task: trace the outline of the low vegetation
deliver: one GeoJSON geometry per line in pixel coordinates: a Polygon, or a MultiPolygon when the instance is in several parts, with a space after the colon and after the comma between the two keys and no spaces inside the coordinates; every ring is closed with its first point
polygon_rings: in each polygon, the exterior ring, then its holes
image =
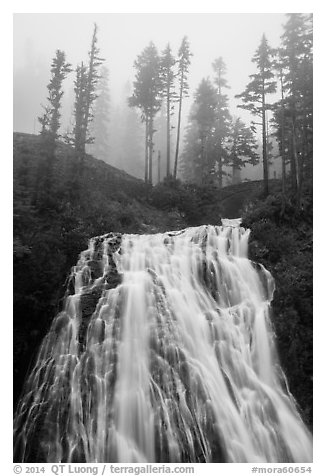
{"type": "Polygon", "coordinates": [[[295,196],[289,197],[285,203],[281,194],[271,195],[264,200],[253,202],[244,216],[244,225],[252,230],[249,250],[251,259],[261,263],[271,272],[275,280],[276,287],[272,304],[272,319],[276,337],[276,341],[282,367],[287,377],[290,389],[299,404],[302,415],[307,424],[312,426],[312,416],[313,404],[312,400],[313,318],[312,295],[313,276],[312,247],[313,240],[312,227],[312,185],[306,184],[302,197],[301,208],[297,209],[295,196]]]}

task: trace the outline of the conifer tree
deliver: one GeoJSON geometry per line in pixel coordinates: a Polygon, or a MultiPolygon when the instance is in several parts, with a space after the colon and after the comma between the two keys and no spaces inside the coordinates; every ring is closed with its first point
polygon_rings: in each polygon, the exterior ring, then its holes
{"type": "Polygon", "coordinates": [[[60,121],[61,115],[60,111],[61,107],[61,102],[64,92],[62,88],[62,84],[67,75],[72,71],[71,64],[67,63],[65,53],[57,49],[56,54],[52,61],[51,68],[51,78],[49,84],[47,85],[48,93],[48,105],[44,107],[45,111],[44,115],[38,118],[42,126],[41,134],[54,144],[55,140],[59,137],[60,121]]]}
{"type": "Polygon", "coordinates": [[[274,65],[279,82],[279,87],[281,94],[281,99],[275,104],[274,109],[274,116],[272,120],[275,130],[274,134],[278,143],[280,153],[282,162],[282,188],[283,200],[285,199],[286,189],[286,165],[287,161],[286,150],[288,150],[286,147],[286,126],[285,101],[284,78],[284,65],[280,56],[279,51],[275,60],[274,65]]]}
{"type": "Polygon", "coordinates": [[[99,57],[99,49],[97,45],[97,34],[98,28],[96,23],[95,23],[92,37],[91,48],[89,52],[89,61],[87,73],[87,78],[85,94],[85,104],[84,125],[82,129],[82,144],[84,154],[86,145],[94,142],[94,138],[88,135],[90,122],[94,119],[92,108],[97,96],[96,89],[97,91],[97,84],[100,77],[99,68],[105,59],[99,57]]]}
{"type": "Polygon", "coordinates": [[[190,62],[190,57],[193,55],[190,51],[190,46],[187,37],[185,36],[182,41],[180,48],[178,52],[178,57],[177,61],[178,65],[178,72],[179,92],[178,101],[179,105],[178,112],[177,133],[176,144],[175,158],[174,167],[174,179],[178,178],[177,177],[178,164],[179,148],[180,138],[181,120],[182,110],[183,98],[188,97],[189,88],[188,81],[188,77],[190,62]]]}
{"type": "Polygon", "coordinates": [[[194,118],[194,113],[195,105],[193,104],[189,114],[188,123],[185,130],[185,135],[183,152],[180,156],[179,166],[178,171],[184,181],[191,183],[201,183],[200,156],[201,158],[201,143],[198,123],[194,118]]]}
{"type": "Polygon", "coordinates": [[[94,102],[97,97],[97,86],[100,76],[98,69],[104,60],[98,56],[99,52],[97,45],[97,26],[95,23],[89,55],[88,67],[83,62],[77,66],[76,73],[76,78],[74,84],[75,97],[74,108],[74,125],[72,133],[68,132],[65,137],[66,141],[74,146],[76,155],[79,162],[79,173],[82,174],[85,154],[87,144],[93,144],[94,138],[90,133],[90,124],[94,118],[93,110],[94,102]]]}
{"type": "Polygon", "coordinates": [[[171,119],[171,113],[172,103],[175,99],[174,84],[175,75],[174,70],[174,66],[176,62],[171,49],[169,43],[166,48],[163,52],[161,58],[160,67],[160,71],[161,85],[162,89],[161,94],[162,98],[166,100],[166,107],[167,129],[166,164],[167,168],[166,172],[166,176],[170,177],[171,172],[170,159],[170,153],[171,127],[170,123],[171,119]]]}
{"type": "Polygon", "coordinates": [[[231,120],[231,116],[228,107],[228,98],[226,94],[224,94],[224,89],[229,87],[225,78],[226,68],[223,58],[220,57],[215,60],[212,66],[216,75],[214,81],[216,85],[217,89],[216,117],[216,121],[214,133],[214,138],[216,154],[218,184],[220,189],[222,187],[223,175],[223,165],[227,163],[228,155],[226,145],[226,139],[229,133],[231,120]]]}
{"type": "Polygon", "coordinates": [[[266,111],[272,107],[267,102],[267,96],[276,91],[276,83],[274,79],[274,74],[272,69],[273,65],[272,59],[274,52],[269,46],[265,35],[263,35],[260,45],[254,55],[252,60],[257,66],[258,72],[254,74],[250,75],[251,81],[248,83],[244,92],[235,97],[242,99],[244,105],[238,105],[238,107],[248,110],[255,116],[258,116],[261,120],[262,132],[263,166],[264,190],[265,195],[267,196],[269,192],[268,181],[268,164],[267,151],[266,128],[266,111]]]}
{"type": "Polygon", "coordinates": [[[97,158],[107,162],[109,153],[109,120],[110,98],[108,82],[109,82],[109,69],[105,66],[101,66],[100,75],[97,87],[97,97],[94,104],[93,121],[90,126],[90,132],[94,139],[94,143],[89,146],[89,151],[97,158]]]}
{"type": "Polygon", "coordinates": [[[235,183],[236,179],[237,171],[244,167],[247,164],[255,165],[259,163],[259,157],[256,151],[258,147],[256,140],[250,127],[247,127],[243,121],[237,116],[232,122],[228,142],[230,161],[232,169],[232,182],[235,183]]]}
{"type": "Polygon", "coordinates": [[[297,193],[298,203],[300,200],[301,188],[304,175],[312,176],[312,122],[313,102],[312,97],[313,75],[312,64],[313,66],[312,51],[312,18],[299,13],[288,14],[288,20],[284,27],[284,32],[282,36],[282,45],[279,51],[280,56],[280,60],[283,66],[283,81],[284,95],[283,104],[285,115],[288,119],[291,125],[290,139],[291,145],[290,162],[292,190],[297,193]]]}
{"type": "Polygon", "coordinates": [[[85,138],[87,133],[85,129],[86,127],[86,123],[85,118],[86,114],[87,102],[86,98],[87,92],[87,68],[82,61],[81,65],[78,65],[76,69],[76,77],[74,83],[75,100],[74,105],[74,121],[73,136],[70,141],[74,146],[76,155],[81,162],[85,153],[85,138]]]}
{"type": "MultiPolygon", "coordinates": [[[[61,125],[60,121],[61,115],[61,102],[64,92],[62,87],[64,79],[72,71],[71,64],[66,62],[66,56],[64,52],[60,50],[56,50],[56,56],[53,58],[51,66],[51,79],[47,86],[48,92],[48,104],[44,107],[45,113],[38,119],[42,127],[41,134],[43,141],[43,152],[45,159],[44,164],[39,168],[38,172],[37,189],[44,182],[44,189],[48,191],[52,189],[51,176],[55,158],[56,141],[59,137],[59,130],[61,125]]],[[[35,193],[38,194],[38,189],[35,193]]]]}
{"type": "Polygon", "coordinates": [[[133,94],[129,99],[129,103],[130,107],[138,107],[141,111],[141,119],[145,124],[145,183],[152,184],[153,141],[154,131],[154,117],[160,109],[162,100],[161,95],[162,88],[160,74],[160,58],[153,42],[150,43],[137,58],[134,64],[136,71],[135,81],[133,83],[134,89],[133,94]]]}
{"type": "MultiPolygon", "coordinates": [[[[160,151],[160,179],[166,177],[167,165],[167,131],[166,110],[166,106],[165,102],[162,102],[162,106],[160,110],[155,119],[155,129],[157,130],[155,142],[155,148],[157,152],[160,151]]],[[[156,165],[158,166],[158,159],[156,165]]],[[[156,156],[157,160],[158,156],[156,156]]]]}
{"type": "Polygon", "coordinates": [[[216,122],[216,112],[217,102],[216,91],[209,79],[203,79],[195,92],[194,111],[191,118],[197,121],[200,141],[200,176],[201,174],[200,182],[203,183],[207,180],[211,174],[214,167],[214,152],[212,146],[212,135],[216,122]]]}

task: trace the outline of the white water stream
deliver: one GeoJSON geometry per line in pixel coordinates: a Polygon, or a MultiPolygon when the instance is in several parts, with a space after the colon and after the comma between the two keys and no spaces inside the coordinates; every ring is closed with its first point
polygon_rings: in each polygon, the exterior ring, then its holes
{"type": "Polygon", "coordinates": [[[111,234],[90,240],[89,249],[82,253],[72,275],[74,290],[66,299],[64,310],[54,319],[52,326],[42,345],[35,365],[28,379],[15,419],[15,452],[17,461],[52,462],[308,462],[313,460],[311,436],[301,420],[277,360],[269,314],[274,288],[273,278],[267,270],[247,260],[249,231],[242,228],[239,220],[225,220],[220,227],[202,226],[181,231],[154,235],[124,235],[120,245],[111,234]],[[113,288],[105,284],[114,267],[123,280],[113,288]],[[96,297],[96,303],[86,319],[87,296],[96,297]]]}

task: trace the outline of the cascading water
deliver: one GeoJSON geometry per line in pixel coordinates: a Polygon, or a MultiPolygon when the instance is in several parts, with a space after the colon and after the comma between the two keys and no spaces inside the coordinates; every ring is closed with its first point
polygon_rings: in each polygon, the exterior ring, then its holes
{"type": "Polygon", "coordinates": [[[247,260],[248,232],[240,226],[240,220],[224,220],[222,227],[203,226],[170,233],[150,235],[126,235],[110,234],[92,239],[72,272],[63,311],[58,314],[42,344],[36,363],[27,381],[15,418],[15,461],[41,462],[312,462],[312,438],[300,418],[277,360],[269,316],[269,307],[274,288],[273,276],[263,267],[247,260]]]}

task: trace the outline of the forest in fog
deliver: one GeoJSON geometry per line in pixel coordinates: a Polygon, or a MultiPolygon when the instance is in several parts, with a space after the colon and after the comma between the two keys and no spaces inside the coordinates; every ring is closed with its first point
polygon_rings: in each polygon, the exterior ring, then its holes
{"type": "MultiPolygon", "coordinates": [[[[187,182],[202,183],[213,182],[219,186],[237,183],[243,179],[279,178],[290,169],[294,181],[300,182],[304,170],[309,166],[311,151],[312,73],[312,16],[292,13],[284,24],[279,47],[273,48],[263,31],[250,60],[256,69],[248,77],[245,89],[230,98],[228,72],[231,66],[220,56],[206,60],[211,63],[211,75],[203,78],[189,93],[189,78],[193,56],[190,37],[185,36],[174,52],[167,36],[165,49],[160,51],[152,41],[134,58],[134,78],[122,84],[120,102],[111,97],[110,76],[110,58],[101,58],[101,29],[95,32],[97,62],[91,74],[93,83],[92,97],[87,100],[87,131],[86,150],[94,156],[150,183],[157,183],[169,175],[187,182]],[[298,132],[297,144],[293,147],[293,138],[298,132]],[[236,108],[229,107],[230,100],[236,103],[236,108]],[[298,153],[292,154],[291,149],[298,149],[298,153]],[[295,169],[300,169],[297,179],[295,169]]],[[[82,87],[78,82],[79,70],[85,77],[91,65],[91,56],[84,58],[79,65],[71,65],[61,85],[60,99],[61,115],[57,135],[69,141],[78,120],[76,115],[78,88],[82,87]]],[[[44,87],[53,71],[46,73],[33,55],[33,48],[26,44],[27,59],[25,68],[31,69],[28,75],[24,69],[17,71],[14,78],[17,103],[26,86],[26,79],[33,83],[27,87],[44,87]]],[[[39,120],[34,118],[34,133],[40,130],[39,120]]],[[[68,64],[70,51],[62,51],[68,64]]],[[[44,96],[43,107],[48,108],[47,101],[44,96]]]]}
{"type": "MultiPolygon", "coordinates": [[[[222,382],[232,408],[239,408],[232,387],[255,407],[255,394],[266,404],[266,414],[258,407],[253,413],[262,423],[262,434],[252,439],[269,461],[292,461],[277,432],[282,426],[274,413],[273,384],[265,401],[264,358],[264,338],[254,345],[252,330],[260,318],[264,320],[266,343],[270,338],[272,378],[280,383],[278,392],[290,400],[296,420],[309,441],[313,423],[312,386],[313,309],[312,305],[313,193],[313,14],[288,13],[273,19],[279,29],[264,31],[257,18],[268,24],[268,15],[188,18],[202,30],[215,19],[228,28],[229,51],[222,43],[200,50],[194,33],[183,31],[178,17],[163,17],[171,22],[171,29],[164,26],[164,38],[154,37],[155,22],[147,28],[154,38],[149,41],[145,30],[128,29],[128,23],[141,17],[118,17],[116,29],[124,25],[122,51],[130,51],[122,59],[131,66],[128,74],[107,51],[103,38],[107,38],[100,15],[90,21],[90,13],[75,20],[85,27],[78,48],[69,47],[69,18],[53,17],[54,24],[62,18],[62,34],[52,37],[51,61],[47,65],[33,44],[47,27],[52,17],[48,16],[30,42],[17,28],[16,63],[14,74],[13,197],[14,308],[14,404],[16,409],[17,462],[50,457],[39,445],[38,428],[33,419],[33,398],[42,398],[52,385],[38,379],[43,370],[66,404],[71,390],[68,375],[73,365],[91,375],[89,385],[109,385],[110,399],[115,391],[117,353],[125,286],[121,243],[129,242],[130,260],[134,259],[132,241],[155,256],[153,267],[145,266],[144,290],[149,283],[160,297],[155,305],[158,327],[161,317],[175,323],[174,312],[160,307],[166,297],[156,270],[162,266],[150,243],[158,243],[169,261],[176,240],[187,238],[201,255],[194,254],[196,280],[203,291],[202,303],[209,296],[210,310],[193,314],[197,324],[204,315],[207,329],[213,332],[209,347],[215,365],[229,365],[223,356],[225,342],[217,323],[214,331],[211,322],[232,322],[232,336],[237,338],[254,363],[245,384],[237,377],[238,367],[234,364],[231,379],[223,369],[222,382]],[[113,344],[109,349],[112,369],[92,381],[95,365],[91,355],[96,338],[96,352],[101,348],[108,328],[113,344]],[[114,322],[107,326],[111,315],[97,316],[98,308],[112,295],[116,296],[114,322]],[[271,455],[263,437],[267,419],[271,425],[270,439],[279,453],[271,455]],[[233,21],[234,31],[251,25],[254,33],[241,41],[229,28],[233,21]],[[67,367],[60,371],[60,335],[66,344],[67,367]],[[244,275],[241,293],[234,271],[235,261],[244,275]],[[26,379],[35,361],[41,366],[29,383],[26,379]],[[256,278],[248,285],[242,259],[256,278]],[[71,359],[71,330],[78,324],[73,355],[71,359]],[[227,259],[223,287],[217,279],[227,259]],[[250,306],[241,294],[246,289],[255,305],[250,306]],[[59,357],[58,366],[49,350],[53,344],[59,357]],[[43,341],[45,350],[39,361],[36,352],[43,341]],[[60,377],[52,382],[51,364],[60,377]],[[261,310],[254,294],[258,282],[261,310]],[[253,374],[257,393],[250,394],[253,374]],[[206,252],[209,246],[212,260],[209,264],[206,252]],[[177,26],[178,42],[172,32],[177,26]]],[[[175,422],[177,438],[183,449],[175,460],[197,462],[246,461],[247,452],[235,456],[217,445],[209,407],[210,390],[201,393],[200,380],[188,378],[188,364],[176,343],[173,350],[167,337],[164,350],[159,331],[149,343],[154,353],[151,370],[167,395],[167,407],[178,401],[161,365],[171,365],[173,376],[181,377],[177,395],[185,398],[169,417],[182,407],[186,416],[175,422]],[[194,424],[180,431],[191,412],[199,419],[213,451],[201,443],[202,434],[194,424]],[[187,386],[188,379],[198,395],[193,401],[187,386]]],[[[47,432],[48,420],[57,433],[56,460],[62,451],[68,461],[87,461],[84,441],[73,442],[77,431],[70,431],[60,399],[53,398],[53,413],[40,410],[37,418],[51,444],[51,432],[47,432]],[[57,414],[65,436],[58,430],[57,414]]],[[[173,460],[165,433],[161,438],[155,433],[158,461],[173,460]]],[[[99,387],[93,393],[81,392],[80,405],[86,405],[74,422],[79,425],[99,387]]],[[[148,305],[145,291],[138,315],[142,320],[148,305]]],[[[112,33],[110,48],[122,55],[112,33]]],[[[293,461],[299,460],[302,440],[295,449],[293,461]]],[[[158,408],[156,416],[161,423],[155,428],[166,428],[158,408]]],[[[101,457],[117,461],[115,452],[101,457]]],[[[190,292],[195,284],[189,271],[190,292]]],[[[141,332],[137,359],[142,353],[141,332]]],[[[108,412],[110,425],[116,416],[108,412]]],[[[183,306],[173,301],[180,314],[183,306]]],[[[127,307],[133,316],[133,305],[129,303],[127,307]]]]}

